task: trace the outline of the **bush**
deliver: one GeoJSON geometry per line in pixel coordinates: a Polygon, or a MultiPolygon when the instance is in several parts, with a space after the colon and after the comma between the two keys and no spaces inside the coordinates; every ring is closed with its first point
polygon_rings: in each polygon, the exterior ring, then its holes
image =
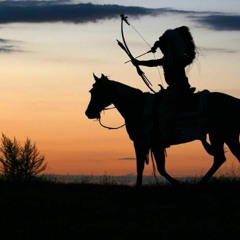
{"type": "Polygon", "coordinates": [[[0,152],[3,156],[0,156],[0,162],[3,166],[0,166],[0,170],[3,179],[11,181],[23,181],[30,180],[37,176],[37,175],[45,170],[47,166],[47,163],[44,163],[45,157],[40,154],[35,144],[31,142],[31,141],[28,137],[22,147],[20,143],[16,138],[12,140],[3,134],[2,135],[1,144],[0,148],[0,152]]]}

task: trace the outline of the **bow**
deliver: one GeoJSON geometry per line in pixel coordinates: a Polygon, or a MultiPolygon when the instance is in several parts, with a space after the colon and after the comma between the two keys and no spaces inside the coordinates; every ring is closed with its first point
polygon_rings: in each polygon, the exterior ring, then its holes
{"type": "MultiPolygon", "coordinates": [[[[129,57],[133,63],[135,58],[134,58],[129,49],[126,42],[123,29],[124,23],[124,21],[127,25],[131,26],[130,25],[127,19],[127,18],[128,17],[123,14],[121,14],[121,32],[123,43],[118,40],[117,39],[118,44],[126,53],[129,57]]],[[[146,76],[144,72],[142,71],[138,65],[134,65],[136,68],[138,75],[139,75],[150,90],[155,93],[151,86],[152,86],[151,82],[149,80],[146,76]]]]}

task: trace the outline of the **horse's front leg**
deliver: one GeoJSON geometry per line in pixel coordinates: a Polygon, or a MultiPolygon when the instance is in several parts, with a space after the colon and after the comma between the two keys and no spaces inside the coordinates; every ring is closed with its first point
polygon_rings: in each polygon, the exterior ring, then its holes
{"type": "Polygon", "coordinates": [[[142,186],[143,175],[144,167],[145,163],[149,163],[148,162],[149,147],[144,144],[143,142],[139,141],[134,141],[134,146],[136,158],[137,177],[136,184],[137,188],[142,186]]]}
{"type": "Polygon", "coordinates": [[[158,173],[159,171],[160,175],[167,179],[170,183],[174,185],[179,184],[179,182],[174,178],[170,176],[167,172],[165,168],[165,148],[153,147],[152,151],[156,162],[158,173]]]}

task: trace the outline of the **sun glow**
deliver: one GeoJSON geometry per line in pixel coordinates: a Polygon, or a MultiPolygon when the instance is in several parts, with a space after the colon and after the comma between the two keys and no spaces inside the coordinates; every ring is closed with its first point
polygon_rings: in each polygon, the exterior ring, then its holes
{"type": "MultiPolygon", "coordinates": [[[[14,136],[23,142],[28,136],[36,144],[39,150],[45,157],[48,164],[47,173],[58,174],[104,174],[123,175],[136,173],[136,164],[133,144],[126,131],[125,127],[117,130],[110,130],[101,127],[97,121],[87,119],[85,113],[90,97],[89,91],[94,83],[93,72],[98,76],[103,73],[112,79],[145,91],[150,91],[137,74],[134,66],[130,63],[124,64],[129,58],[117,44],[116,39],[121,40],[120,19],[107,19],[89,22],[66,22],[62,21],[51,23],[1,23],[0,54],[1,77],[0,100],[1,116],[0,114],[1,132],[10,137],[14,136]]],[[[186,25],[190,27],[200,52],[197,62],[192,65],[188,73],[189,83],[199,91],[206,89],[213,91],[220,91],[240,98],[240,90],[239,45],[240,35],[239,31],[223,31],[212,29],[195,21],[191,12],[182,14],[168,12],[167,14],[130,18],[130,22],[144,37],[151,46],[166,29],[176,27],[180,25],[186,25]]],[[[202,174],[212,165],[212,157],[205,152],[199,141],[194,142],[170,147],[167,151],[166,165],[169,172],[176,176],[194,176],[202,174]]],[[[149,46],[139,38],[138,34],[131,28],[126,26],[125,32],[131,53],[136,56],[149,50],[149,46]]],[[[112,127],[117,127],[124,123],[123,119],[116,110],[110,110],[102,113],[102,120],[105,125],[112,127]]],[[[166,87],[162,70],[142,68],[153,85],[154,90],[159,91],[159,83],[166,87]]],[[[237,161],[228,150],[226,166],[230,166],[237,161]]],[[[152,162],[146,166],[145,174],[152,174],[152,162]]],[[[152,59],[153,55],[146,55],[141,59],[152,59]]],[[[187,2],[192,10],[199,10],[187,2]]],[[[159,1],[155,1],[150,4],[156,4],[159,8],[159,1]]],[[[159,52],[155,57],[160,57],[159,52]]]]}

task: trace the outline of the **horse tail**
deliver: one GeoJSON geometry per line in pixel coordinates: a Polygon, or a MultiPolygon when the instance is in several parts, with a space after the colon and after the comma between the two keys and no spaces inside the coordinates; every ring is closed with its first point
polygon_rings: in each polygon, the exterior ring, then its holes
{"type": "MultiPolygon", "coordinates": [[[[151,155],[152,162],[153,168],[153,173],[155,180],[156,184],[159,185],[160,185],[157,178],[157,172],[155,162],[154,155],[152,151],[153,150],[150,150],[151,152],[150,151],[151,155]]],[[[165,158],[167,155],[166,148],[165,150],[164,148],[164,152],[165,158]]]]}

